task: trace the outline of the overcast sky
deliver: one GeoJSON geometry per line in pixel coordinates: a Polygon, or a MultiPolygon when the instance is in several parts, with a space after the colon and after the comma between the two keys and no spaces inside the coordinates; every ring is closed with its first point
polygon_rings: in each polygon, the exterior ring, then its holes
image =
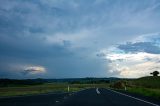
{"type": "Polygon", "coordinates": [[[149,73],[160,68],[160,0],[0,0],[0,78],[59,78],[94,77],[121,77],[134,78],[149,75],[149,73]]]}

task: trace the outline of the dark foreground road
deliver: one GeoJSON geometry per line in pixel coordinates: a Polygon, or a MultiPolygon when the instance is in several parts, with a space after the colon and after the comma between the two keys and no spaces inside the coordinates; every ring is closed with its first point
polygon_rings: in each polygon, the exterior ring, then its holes
{"type": "Polygon", "coordinates": [[[133,97],[126,94],[124,94],[114,91],[106,89],[87,89],[89,90],[85,90],[77,93],[72,96],[64,101],[65,102],[59,103],[59,106],[159,106],[159,104],[156,104],[159,103],[160,103],[159,101],[155,101],[157,103],[155,103],[147,101],[147,100],[142,99],[133,97]]]}
{"type": "Polygon", "coordinates": [[[93,89],[89,89],[81,91],[76,93],[70,94],[48,94],[44,95],[30,96],[20,97],[10,98],[0,99],[0,106],[160,106],[160,101],[152,100],[147,100],[146,98],[134,97],[127,94],[121,93],[107,89],[99,89],[91,88],[93,89]]]}
{"type": "Polygon", "coordinates": [[[58,93],[56,94],[44,94],[40,95],[26,96],[13,97],[9,98],[0,98],[0,106],[53,106],[59,102],[65,99],[68,95],[67,93],[58,93]]]}

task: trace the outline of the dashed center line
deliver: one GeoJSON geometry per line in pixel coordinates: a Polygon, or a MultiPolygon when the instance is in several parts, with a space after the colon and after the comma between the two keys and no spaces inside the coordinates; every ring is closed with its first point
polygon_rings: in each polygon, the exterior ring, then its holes
{"type": "Polygon", "coordinates": [[[96,92],[98,94],[100,94],[100,92],[97,87],[96,92]]]}

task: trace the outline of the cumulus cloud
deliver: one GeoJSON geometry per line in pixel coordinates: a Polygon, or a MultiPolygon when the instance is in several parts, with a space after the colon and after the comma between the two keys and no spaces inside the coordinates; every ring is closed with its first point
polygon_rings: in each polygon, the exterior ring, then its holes
{"type": "Polygon", "coordinates": [[[31,67],[27,67],[25,68],[23,73],[26,74],[34,74],[45,73],[46,71],[46,69],[44,67],[40,66],[29,66],[31,67]]]}
{"type": "Polygon", "coordinates": [[[135,54],[134,53],[128,54],[111,54],[106,57],[108,59],[112,61],[113,62],[109,64],[110,70],[111,68],[110,72],[113,73],[118,70],[120,77],[126,77],[130,78],[135,77],[140,77],[144,76],[149,75],[149,73],[155,70],[158,70],[160,68],[159,66],[160,64],[158,62],[160,59],[160,54],[152,54],[141,52],[135,54]]]}
{"type": "Polygon", "coordinates": [[[17,62],[18,61],[12,62],[13,61],[7,62],[3,61],[5,62],[1,63],[0,68],[1,68],[0,73],[1,78],[17,78],[21,79],[28,78],[37,78],[37,76],[41,77],[45,77],[47,73],[48,70],[47,69],[45,66],[41,65],[30,64],[17,62]]]}
{"type": "MultiPolygon", "coordinates": [[[[113,75],[121,77],[135,78],[144,76],[149,75],[150,72],[160,69],[159,65],[160,65],[159,60],[160,62],[160,53],[158,52],[159,50],[159,45],[155,45],[155,43],[157,44],[154,39],[159,38],[159,36],[155,35],[156,36],[150,34],[150,36],[144,36],[143,34],[143,39],[128,43],[118,45],[105,50],[101,50],[100,54],[106,54],[101,58],[104,58],[112,62],[108,63],[108,67],[110,68],[109,72],[113,74],[113,75]],[[146,37],[150,37],[149,40],[145,40],[149,38],[146,37]],[[153,45],[155,46],[150,46],[153,45]],[[148,43],[149,42],[151,43],[148,43]],[[116,72],[116,75],[115,74],[116,72]]],[[[141,38],[142,38],[142,36],[138,36],[141,38]]],[[[159,42],[158,40],[157,42],[159,42]]]]}

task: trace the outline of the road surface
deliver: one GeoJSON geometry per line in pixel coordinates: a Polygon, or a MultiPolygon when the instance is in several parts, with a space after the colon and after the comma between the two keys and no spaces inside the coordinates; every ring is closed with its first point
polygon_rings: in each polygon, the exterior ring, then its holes
{"type": "Polygon", "coordinates": [[[65,99],[68,95],[67,93],[57,93],[52,94],[43,94],[39,95],[27,96],[21,96],[6,98],[0,98],[0,106],[53,106],[59,102],[60,101],[65,99]]]}
{"type": "Polygon", "coordinates": [[[18,97],[12,98],[8,98],[0,99],[0,106],[160,106],[160,101],[156,100],[148,99],[140,97],[136,97],[132,95],[122,93],[108,89],[104,89],[92,88],[90,89],[82,90],[82,91],[70,94],[65,93],[57,94],[50,94],[31,96],[18,97]]]}

